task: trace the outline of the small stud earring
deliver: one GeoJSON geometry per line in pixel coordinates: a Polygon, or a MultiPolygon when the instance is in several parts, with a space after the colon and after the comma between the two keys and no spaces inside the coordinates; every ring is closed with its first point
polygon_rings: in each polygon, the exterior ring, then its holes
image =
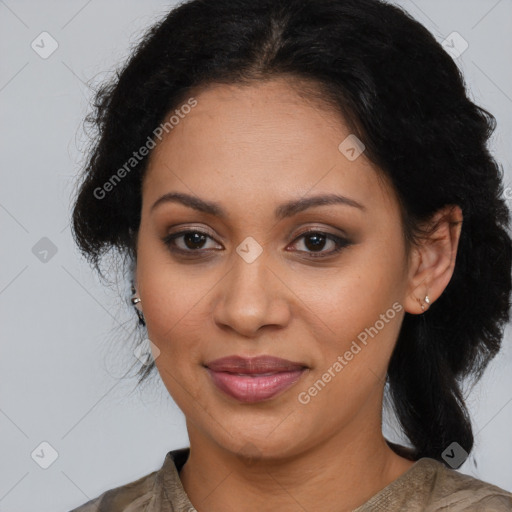
{"type": "Polygon", "coordinates": [[[136,292],[136,291],[133,285],[132,285],[131,289],[134,296],[131,298],[131,302],[135,309],[139,320],[139,324],[146,326],[145,321],[141,306],[142,306],[140,297],[135,296],[136,292]]]}
{"type": "Polygon", "coordinates": [[[422,311],[425,311],[425,305],[423,303],[430,304],[430,299],[428,295],[426,295],[424,299],[424,303],[423,302],[419,299],[417,299],[421,307],[422,311]]]}

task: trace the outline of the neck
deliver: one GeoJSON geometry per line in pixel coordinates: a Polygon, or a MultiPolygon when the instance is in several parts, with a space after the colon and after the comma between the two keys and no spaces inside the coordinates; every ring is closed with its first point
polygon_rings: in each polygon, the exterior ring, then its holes
{"type": "Polygon", "coordinates": [[[301,510],[326,510],[339,512],[352,510],[361,505],[411,467],[413,462],[399,456],[388,446],[382,435],[379,421],[377,433],[374,428],[361,430],[349,427],[321,444],[284,459],[268,459],[242,460],[231,452],[219,446],[189,425],[190,455],[180,474],[180,478],[187,494],[198,511],[227,512],[243,510],[249,512],[265,510],[272,504],[271,508],[286,512],[301,510]]]}

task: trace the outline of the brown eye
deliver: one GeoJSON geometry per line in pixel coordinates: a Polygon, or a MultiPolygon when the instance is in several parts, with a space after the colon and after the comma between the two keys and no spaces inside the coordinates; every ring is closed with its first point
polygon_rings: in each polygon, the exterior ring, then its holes
{"type": "Polygon", "coordinates": [[[309,253],[313,258],[330,256],[339,252],[344,248],[352,244],[348,239],[328,233],[320,231],[309,231],[301,234],[295,241],[304,239],[303,245],[307,250],[299,250],[299,252],[309,253]],[[326,246],[332,247],[331,250],[323,251],[326,246]]]}
{"type": "Polygon", "coordinates": [[[198,232],[188,232],[182,236],[183,242],[188,249],[198,249],[202,248],[208,236],[198,232]]]}
{"type": "Polygon", "coordinates": [[[183,253],[197,253],[210,249],[205,249],[204,247],[208,239],[214,240],[208,234],[197,230],[187,230],[171,234],[163,238],[164,244],[172,251],[183,253]]]}

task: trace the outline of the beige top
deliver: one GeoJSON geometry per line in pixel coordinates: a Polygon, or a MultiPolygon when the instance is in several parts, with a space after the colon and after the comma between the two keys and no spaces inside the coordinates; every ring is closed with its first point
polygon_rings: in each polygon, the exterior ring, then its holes
{"type": "MultiPolygon", "coordinates": [[[[402,512],[438,512],[504,512],[512,511],[512,494],[500,488],[454,470],[431,458],[420,458],[409,469],[353,512],[402,512]]],[[[189,447],[167,452],[162,468],[130,483],[110,490],[70,512],[196,512],[187,495],[180,481],[179,472],[188,458],[189,447]]]]}

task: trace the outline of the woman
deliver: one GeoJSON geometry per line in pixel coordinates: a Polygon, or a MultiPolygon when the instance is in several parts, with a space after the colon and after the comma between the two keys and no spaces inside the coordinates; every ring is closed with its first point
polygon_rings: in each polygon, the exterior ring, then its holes
{"type": "Polygon", "coordinates": [[[142,381],[156,367],[168,391],[185,415],[191,447],[169,452],[161,469],[99,496],[76,511],[233,511],[512,510],[511,493],[456,471],[473,448],[472,428],[460,389],[461,377],[478,377],[498,351],[509,312],[511,241],[506,231],[510,217],[502,195],[501,171],[485,147],[495,119],[468,99],[457,65],[426,29],[400,9],[376,0],[193,0],[179,6],[148,32],[116,80],[98,92],[96,118],[99,136],[86,168],[73,213],[74,235],[80,248],[98,270],[101,257],[111,248],[118,249],[132,267],[133,304],[150,341],[154,361],[141,370],[142,381]],[[381,434],[382,404],[386,385],[410,448],[391,443],[381,434]]]}

